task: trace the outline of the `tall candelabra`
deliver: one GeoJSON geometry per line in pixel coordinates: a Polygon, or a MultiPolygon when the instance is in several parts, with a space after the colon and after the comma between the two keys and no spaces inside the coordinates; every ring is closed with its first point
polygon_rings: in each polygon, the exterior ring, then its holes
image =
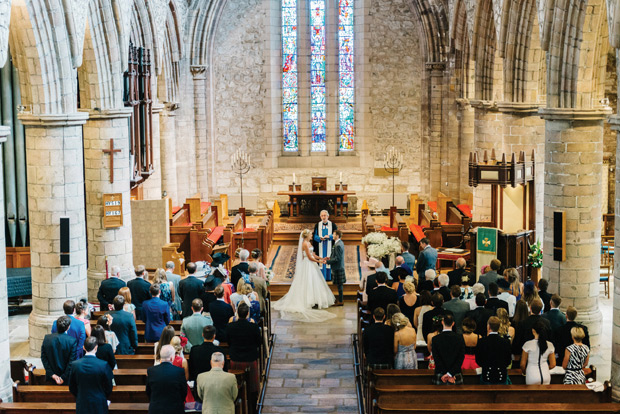
{"type": "Polygon", "coordinates": [[[240,187],[241,207],[245,206],[244,205],[243,200],[243,175],[249,172],[250,168],[251,168],[250,161],[248,154],[239,149],[232,157],[232,167],[235,172],[239,174],[240,180],[240,187]]]}
{"type": "Polygon", "coordinates": [[[404,165],[403,160],[402,153],[398,152],[395,147],[391,146],[384,155],[384,168],[386,172],[392,175],[392,206],[395,206],[395,175],[401,171],[404,165]]]}

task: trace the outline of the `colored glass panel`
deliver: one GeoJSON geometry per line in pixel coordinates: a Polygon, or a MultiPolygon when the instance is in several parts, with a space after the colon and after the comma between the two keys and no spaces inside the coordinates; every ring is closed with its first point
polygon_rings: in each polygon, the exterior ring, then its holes
{"type": "Polygon", "coordinates": [[[326,42],[325,29],[325,0],[310,0],[310,18],[311,62],[310,66],[311,88],[311,124],[312,138],[311,151],[326,151],[326,110],[325,89],[326,67],[325,46],[326,42]]]}
{"type": "Polygon", "coordinates": [[[355,82],[354,71],[354,0],[339,0],[339,28],[338,33],[339,55],[339,145],[340,151],[350,151],[354,149],[355,131],[354,125],[355,101],[355,91],[354,86],[355,82]]]}
{"type": "Polygon", "coordinates": [[[293,152],[298,150],[298,83],[297,60],[297,0],[281,0],[282,12],[282,94],[283,126],[283,147],[285,152],[293,152]]]}

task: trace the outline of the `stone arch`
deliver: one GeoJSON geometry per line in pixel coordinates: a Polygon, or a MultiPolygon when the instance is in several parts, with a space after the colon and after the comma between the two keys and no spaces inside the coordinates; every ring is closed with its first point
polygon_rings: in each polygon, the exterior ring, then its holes
{"type": "Polygon", "coordinates": [[[158,95],[160,99],[165,102],[178,102],[180,68],[179,67],[179,62],[183,56],[184,49],[182,40],[183,30],[179,23],[179,19],[176,6],[174,2],[170,0],[165,25],[165,36],[162,46],[163,54],[162,71],[158,79],[158,95]]]}
{"type": "Polygon", "coordinates": [[[538,70],[538,62],[543,59],[538,33],[537,10],[536,0],[513,0],[504,2],[502,24],[498,46],[498,52],[504,59],[504,100],[511,102],[536,102],[538,97],[537,89],[537,77],[532,73],[538,70]]]}
{"type": "Polygon", "coordinates": [[[476,17],[472,45],[473,57],[475,61],[475,98],[481,100],[492,100],[494,83],[495,59],[497,43],[492,1],[490,0],[481,0],[478,4],[476,11],[476,17]]]}
{"type": "Polygon", "coordinates": [[[472,90],[473,86],[470,80],[471,62],[471,44],[467,24],[467,9],[463,0],[457,0],[455,6],[454,14],[453,18],[450,42],[451,48],[451,53],[453,57],[457,88],[456,93],[457,98],[469,98],[472,90]]]}
{"type": "Polygon", "coordinates": [[[86,109],[98,108],[104,110],[122,107],[123,79],[123,69],[121,51],[125,49],[121,48],[121,36],[119,32],[119,27],[115,24],[109,24],[115,20],[113,7],[110,0],[92,0],[89,4],[89,17],[85,35],[83,58],[83,63],[78,70],[78,75],[80,95],[80,107],[86,109]]]}
{"type": "Polygon", "coordinates": [[[22,103],[34,114],[52,114],[75,113],[77,105],[77,91],[73,64],[74,60],[71,55],[71,44],[65,21],[68,12],[63,13],[63,4],[57,0],[46,2],[38,0],[30,0],[23,3],[14,3],[11,9],[11,22],[9,32],[9,39],[13,61],[19,72],[22,103]]]}
{"type": "Polygon", "coordinates": [[[448,15],[445,4],[440,0],[416,0],[412,2],[421,22],[422,34],[422,39],[426,55],[426,62],[442,62],[446,61],[449,48],[449,28],[448,15]]]}

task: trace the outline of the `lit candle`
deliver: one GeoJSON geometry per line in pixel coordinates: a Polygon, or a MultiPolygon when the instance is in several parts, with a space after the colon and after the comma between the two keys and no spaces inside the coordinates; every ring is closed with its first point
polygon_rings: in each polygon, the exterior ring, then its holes
{"type": "Polygon", "coordinates": [[[340,181],[342,184],[342,172],[340,172],[340,181]]]}

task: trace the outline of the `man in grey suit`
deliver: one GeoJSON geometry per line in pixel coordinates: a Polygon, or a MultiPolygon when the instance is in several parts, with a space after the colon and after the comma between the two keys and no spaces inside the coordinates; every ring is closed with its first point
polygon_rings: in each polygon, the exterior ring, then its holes
{"type": "Polygon", "coordinates": [[[496,283],[499,277],[498,272],[501,267],[501,262],[497,259],[493,259],[490,263],[491,270],[484,274],[480,276],[478,282],[484,285],[485,289],[485,297],[488,298],[489,296],[488,290],[490,282],[496,283]]]}
{"type": "Polygon", "coordinates": [[[346,277],[344,259],[344,245],[341,239],[342,235],[342,230],[335,230],[333,233],[333,237],[334,241],[330,257],[324,259],[327,264],[331,266],[332,283],[338,287],[338,302],[336,302],[334,306],[343,306],[343,288],[346,281],[346,277]]]}
{"type": "Polygon", "coordinates": [[[261,314],[264,314],[265,310],[265,300],[268,291],[266,283],[264,279],[257,275],[258,270],[258,266],[255,262],[250,262],[248,268],[251,282],[254,286],[254,290],[257,294],[260,305],[261,314]]]}
{"type": "Polygon", "coordinates": [[[459,285],[455,285],[450,288],[451,299],[443,304],[443,308],[452,312],[454,316],[455,325],[457,333],[462,334],[462,322],[464,318],[466,313],[470,310],[470,304],[460,299],[461,289],[459,285]]]}
{"type": "Polygon", "coordinates": [[[214,352],[211,358],[211,370],[198,375],[196,382],[197,393],[199,398],[203,401],[202,410],[203,414],[213,413],[224,414],[235,414],[235,403],[238,393],[237,381],[235,375],[223,371],[225,360],[224,354],[218,352],[214,352]]]}
{"type": "Polygon", "coordinates": [[[181,298],[178,292],[179,284],[181,280],[181,276],[174,273],[175,265],[173,261],[168,261],[166,264],[166,270],[167,280],[173,282],[174,288],[176,293],[175,298],[174,304],[173,319],[176,320],[180,320],[181,318],[180,313],[182,309],[182,303],[181,298]]]}

